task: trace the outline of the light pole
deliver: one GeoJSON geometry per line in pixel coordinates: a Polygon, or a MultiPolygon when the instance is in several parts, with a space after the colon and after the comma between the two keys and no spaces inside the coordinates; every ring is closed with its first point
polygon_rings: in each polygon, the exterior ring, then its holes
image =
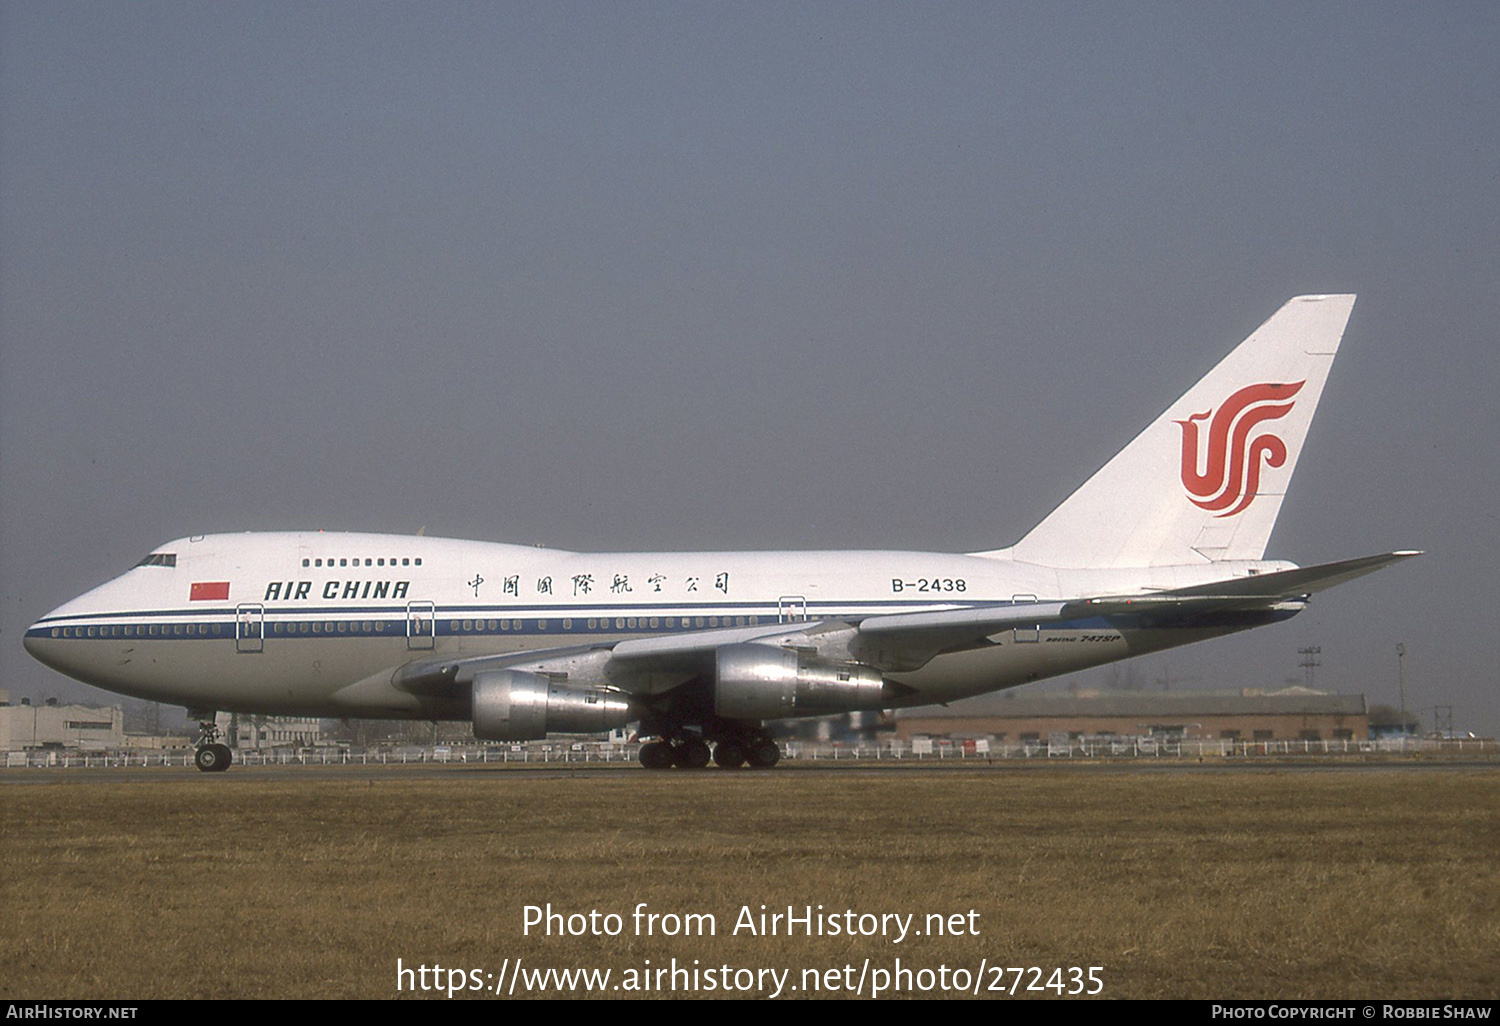
{"type": "Polygon", "coordinates": [[[1407,734],[1407,719],[1404,662],[1406,651],[1404,643],[1397,643],[1396,648],[1398,659],[1398,677],[1400,693],[1401,713],[1401,731],[1403,742],[1407,734]]]}

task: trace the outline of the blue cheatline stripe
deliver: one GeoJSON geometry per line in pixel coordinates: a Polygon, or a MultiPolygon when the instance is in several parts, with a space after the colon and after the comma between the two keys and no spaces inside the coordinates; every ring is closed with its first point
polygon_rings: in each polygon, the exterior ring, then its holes
{"type": "MultiPolygon", "coordinates": [[[[562,636],[633,633],[678,633],[752,626],[747,624],[697,625],[698,613],[687,616],[673,614],[674,619],[694,622],[650,627],[648,617],[635,617],[637,626],[616,626],[614,621],[626,617],[596,617],[597,627],[587,627],[588,616],[552,617],[457,617],[443,610],[435,616],[423,615],[421,621],[432,620],[435,635],[421,630],[412,637],[508,637],[551,638],[562,636]],[[483,625],[467,630],[451,627],[455,618],[483,625]],[[491,618],[497,621],[494,630],[486,624],[491,618]],[[571,627],[562,626],[565,619],[574,621],[571,627]],[[502,620],[510,624],[508,629],[498,626],[502,620]],[[543,620],[548,626],[533,626],[543,620]],[[528,625],[515,626],[517,619],[528,625]]],[[[65,626],[62,617],[28,629],[25,637],[51,639],[58,630],[58,640],[110,640],[235,641],[236,619],[196,619],[190,623],[134,622],[127,617],[127,623],[91,624],[96,631],[110,630],[109,634],[62,636],[61,631],[87,631],[87,626],[65,626]],[[149,635],[151,625],[174,633],[149,635]],[[193,634],[185,633],[188,626],[196,628],[193,634]],[[123,633],[127,627],[136,633],[123,633]]],[[[1048,632],[1095,630],[1119,631],[1161,627],[1205,628],[1220,626],[1244,626],[1287,619],[1297,614],[1297,610],[1254,610],[1211,614],[1185,614],[1179,624],[1165,611],[1098,616],[1047,624],[1042,629],[1048,632]]],[[[269,627],[263,637],[273,641],[348,637],[408,638],[408,620],[404,615],[385,617],[362,610],[364,615],[289,619],[275,610],[262,621],[269,627]],[[274,627],[306,623],[309,630],[277,633],[274,627]],[[345,630],[323,628],[343,621],[345,630]],[[310,629],[317,622],[319,631],[310,629]]],[[[808,622],[858,615],[846,610],[810,616],[808,622]]],[[[765,612],[764,621],[753,626],[778,626],[775,610],[765,612]]],[[[803,621],[789,621],[781,625],[790,628],[803,621]]],[[[1010,628],[1001,628],[995,633],[1004,635],[1010,628]]],[[[245,634],[246,639],[261,635],[245,634]]],[[[718,614],[703,614],[704,619],[718,614]]]]}
{"type": "MultiPolygon", "coordinates": [[[[724,615],[723,610],[730,610],[732,615],[758,613],[763,615],[767,608],[776,616],[779,606],[762,602],[727,602],[697,605],[686,603],[658,603],[634,605],[627,607],[560,605],[435,605],[440,616],[531,617],[603,617],[651,615],[724,615]]],[[[841,612],[822,615],[867,615],[867,609],[936,610],[1027,604],[1038,601],[1057,601],[1027,599],[1025,604],[1003,599],[961,601],[922,599],[900,600],[858,599],[854,600],[822,600],[808,604],[806,608],[836,608],[841,612]]],[[[206,606],[201,607],[73,614],[39,619],[37,625],[72,623],[77,621],[128,618],[138,619],[180,617],[211,621],[216,616],[233,618],[236,614],[235,606],[206,606]]],[[[268,604],[256,601],[237,604],[262,607],[266,615],[313,617],[406,617],[406,605],[376,607],[347,605],[306,607],[268,604]]],[[[411,602],[423,603],[436,600],[412,599],[411,602]]]]}
{"type": "MultiPolygon", "coordinates": [[[[340,614],[313,618],[272,615],[242,620],[236,617],[194,620],[190,622],[137,622],[125,616],[123,623],[91,623],[76,626],[60,618],[28,629],[27,637],[53,638],[53,631],[111,631],[107,634],[58,636],[86,640],[233,640],[236,623],[265,623],[265,638],[297,639],[317,637],[408,637],[408,618],[404,615],[384,617],[366,612],[357,617],[340,614]],[[307,625],[307,630],[276,632],[276,626],[294,626],[307,625]],[[168,633],[149,634],[151,626],[168,633]],[[345,625],[344,630],[329,627],[340,622],[345,625]],[[193,634],[184,633],[188,625],[196,628],[193,634]]],[[[712,626],[696,624],[697,614],[670,617],[683,622],[666,626],[658,616],[658,625],[650,626],[650,617],[493,617],[462,617],[440,611],[435,615],[422,610],[411,620],[432,621],[437,637],[504,636],[547,637],[561,635],[678,632],[756,626],[777,626],[776,613],[772,610],[757,624],[720,623],[712,626]],[[597,626],[589,628],[588,619],[596,619],[597,626]],[[460,626],[465,620],[472,624],[469,630],[460,626]],[[623,626],[615,626],[616,619],[627,621],[623,626]],[[456,630],[452,625],[454,620],[461,622],[456,630]],[[487,626],[491,619],[497,626],[487,626]],[[544,619],[546,627],[537,626],[544,619]]],[[[426,629],[413,633],[413,637],[432,637],[426,629]]],[[[729,621],[736,618],[725,615],[712,618],[729,621]]]]}
{"type": "MultiPolygon", "coordinates": [[[[581,635],[618,635],[624,633],[664,634],[760,626],[779,626],[773,617],[760,624],[720,624],[716,627],[691,623],[652,626],[638,621],[637,626],[616,627],[613,618],[598,618],[599,625],[590,629],[585,618],[575,618],[572,627],[564,627],[561,618],[548,618],[551,625],[545,628],[513,625],[507,628],[489,626],[453,629],[450,618],[438,618],[435,635],[424,630],[413,633],[410,637],[515,637],[542,638],[581,635]]],[[[272,641],[335,638],[408,638],[406,619],[373,619],[321,620],[266,620],[264,638],[272,641]],[[275,632],[275,627],[308,625],[308,630],[275,632]],[[328,628],[335,623],[343,623],[346,629],[328,628]],[[317,632],[311,629],[313,622],[319,626],[317,632]],[[363,626],[366,621],[372,625],[368,630],[363,626]]],[[[220,621],[185,623],[136,623],[93,625],[96,632],[108,631],[112,633],[58,635],[56,640],[165,641],[235,641],[235,621],[220,621]],[[151,625],[172,633],[145,634],[151,625]],[[193,634],[185,633],[188,626],[196,628],[193,634]],[[177,627],[185,628],[183,633],[174,632],[177,627]],[[122,633],[129,627],[134,633],[122,633]]],[[[1115,630],[1120,626],[1100,617],[1045,625],[1044,631],[1115,630]]],[[[27,637],[53,639],[52,631],[86,631],[85,627],[48,626],[29,629],[27,637]]],[[[239,637],[250,639],[262,636],[247,632],[239,637]]],[[[838,618],[826,615],[806,622],[838,618]]],[[[799,620],[779,625],[793,628],[799,620]]],[[[1001,628],[996,633],[1004,633],[1011,628],[1001,628]]],[[[539,618],[528,618],[532,624],[539,618]]]]}

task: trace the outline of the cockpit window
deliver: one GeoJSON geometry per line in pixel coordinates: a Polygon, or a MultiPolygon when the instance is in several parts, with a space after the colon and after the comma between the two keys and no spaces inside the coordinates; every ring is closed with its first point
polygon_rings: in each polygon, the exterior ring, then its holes
{"type": "Polygon", "coordinates": [[[173,553],[152,553],[141,560],[136,566],[155,566],[176,567],[176,555],[173,553]]]}

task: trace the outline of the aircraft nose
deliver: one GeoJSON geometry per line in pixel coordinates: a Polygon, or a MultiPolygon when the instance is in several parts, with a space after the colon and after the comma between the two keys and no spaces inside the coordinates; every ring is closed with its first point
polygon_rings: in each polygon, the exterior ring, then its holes
{"type": "Polygon", "coordinates": [[[58,614],[64,607],[60,606],[28,627],[23,638],[23,646],[30,655],[45,665],[57,669],[56,658],[59,654],[56,645],[52,640],[55,636],[54,630],[50,625],[58,614]]]}
{"type": "Polygon", "coordinates": [[[23,645],[28,654],[44,665],[54,668],[54,660],[46,642],[50,639],[50,629],[39,622],[28,627],[23,640],[23,645]]]}

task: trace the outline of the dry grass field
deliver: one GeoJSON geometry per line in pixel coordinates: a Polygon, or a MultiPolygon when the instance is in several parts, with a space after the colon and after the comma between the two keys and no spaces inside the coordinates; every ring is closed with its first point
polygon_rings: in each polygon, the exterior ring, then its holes
{"type": "Polygon", "coordinates": [[[350,774],[310,769],[201,775],[191,771],[9,771],[0,777],[0,998],[396,997],[397,963],[503,973],[503,966],[611,968],[613,985],[626,970],[669,964],[789,970],[795,986],[803,969],[928,968],[1103,966],[1104,997],[1497,997],[1500,978],[1500,769],[1434,767],[1214,770],[1042,766],[883,772],[664,773],[616,770],[551,774],[476,767],[350,774]],[[978,913],[979,937],[764,937],[730,934],[741,905],[905,913],[978,913]],[[523,906],[548,903],[561,912],[619,912],[625,929],[619,937],[523,936],[523,906]],[[642,901],[655,913],[714,913],[716,937],[635,937],[629,913],[642,901]]]}

